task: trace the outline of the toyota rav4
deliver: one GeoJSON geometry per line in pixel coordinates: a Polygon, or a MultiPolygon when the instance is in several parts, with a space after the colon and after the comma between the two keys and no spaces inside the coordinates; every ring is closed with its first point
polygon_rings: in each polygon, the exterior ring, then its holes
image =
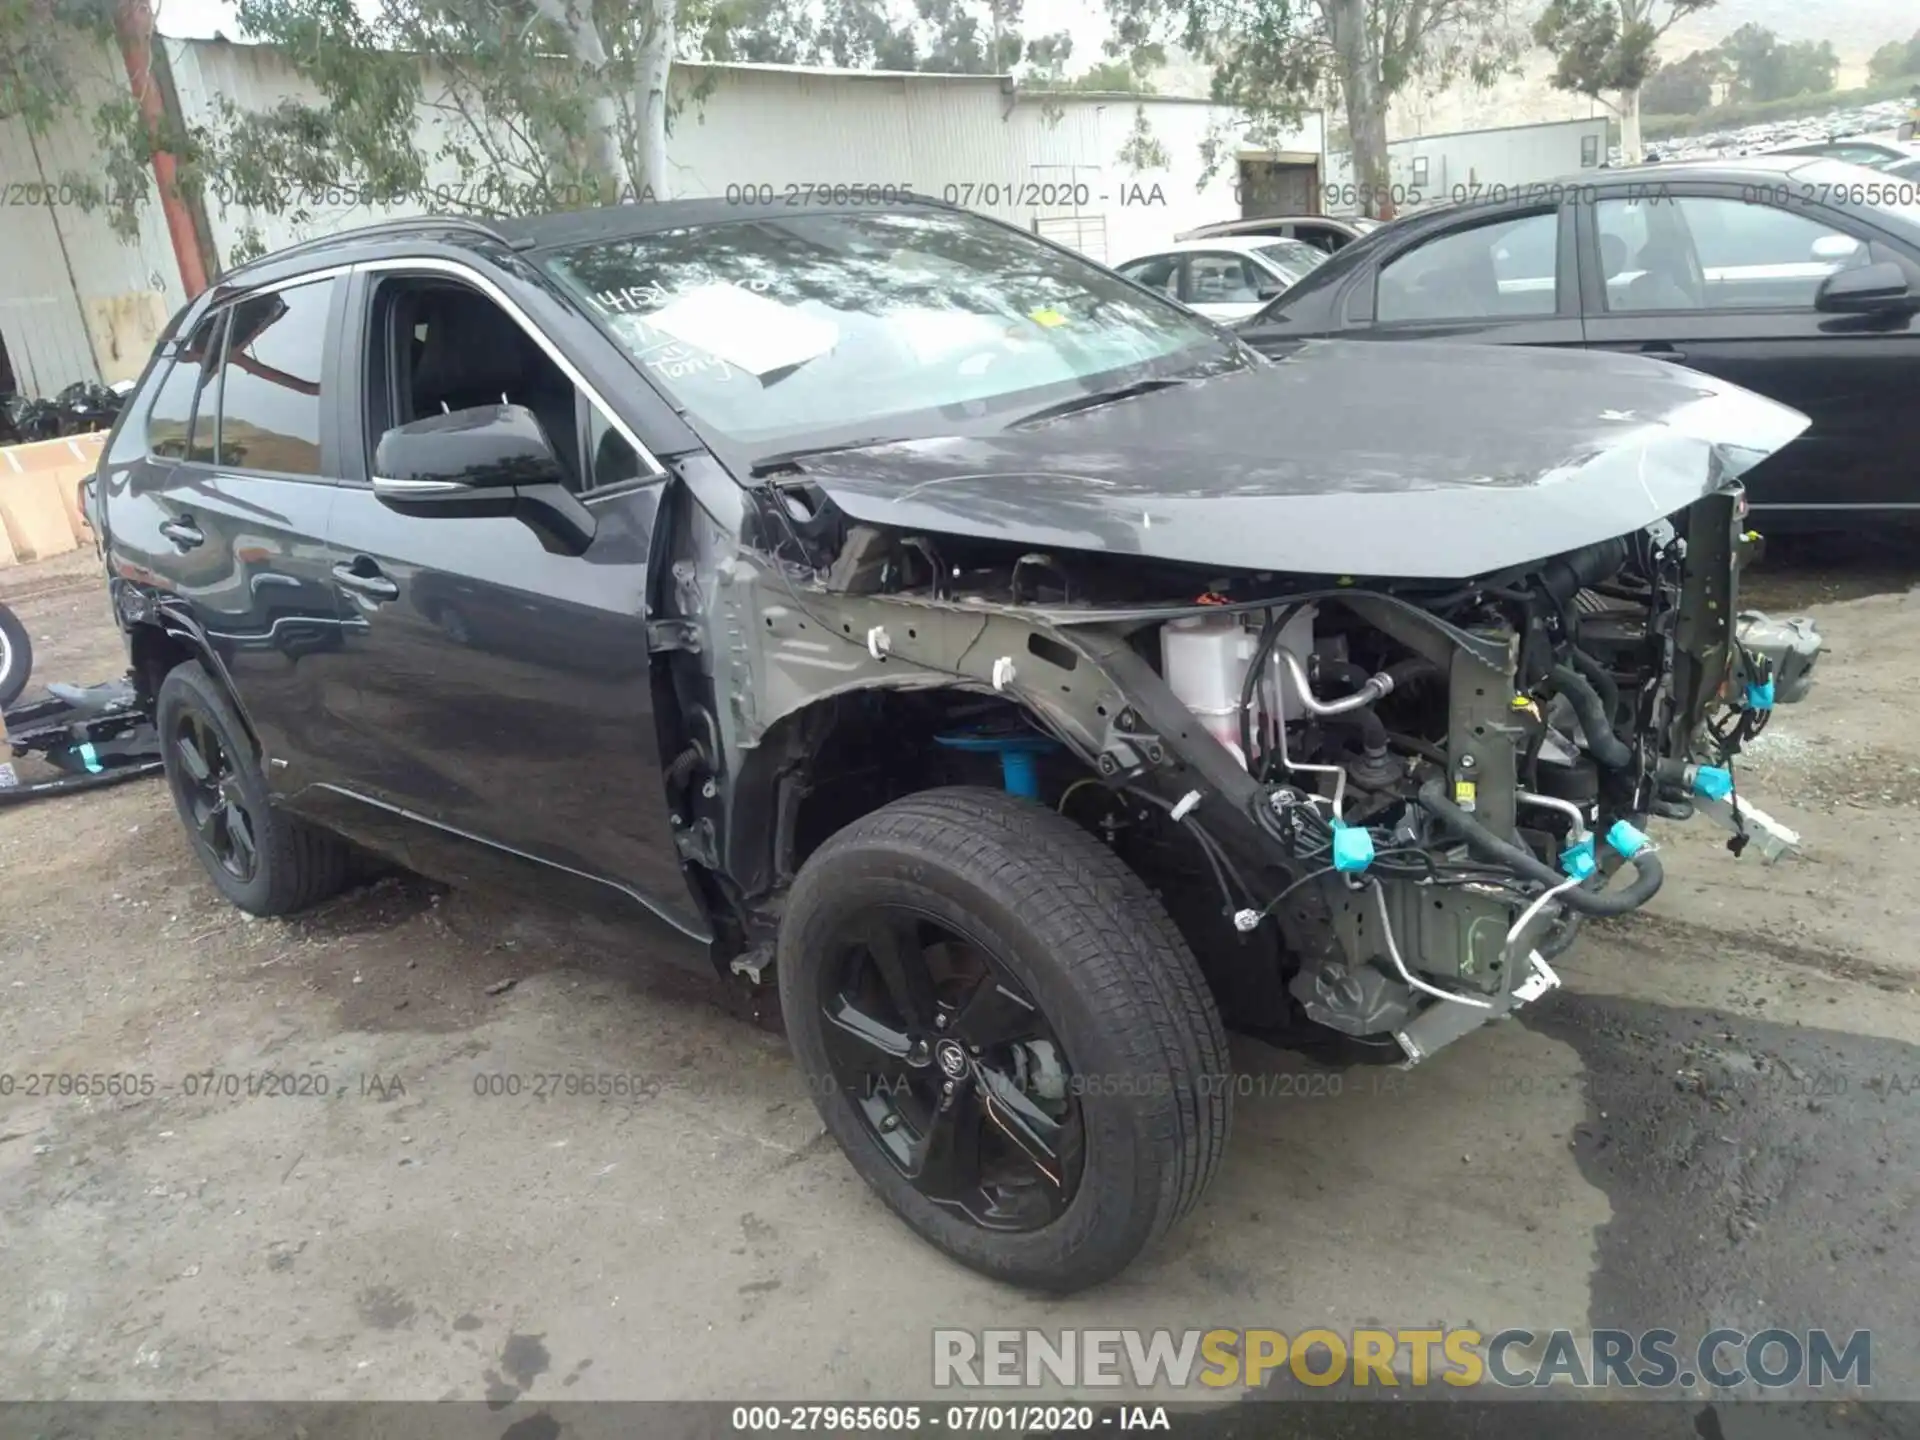
{"type": "Polygon", "coordinates": [[[153,706],[174,804],[213,884],[254,915],[292,913],[341,889],[360,850],[438,877],[651,920],[698,942],[674,948],[735,985],[775,984],[796,1060],[850,1162],[911,1227],[960,1261],[1008,1281],[1065,1291],[1110,1277],[1194,1206],[1223,1155],[1233,1089],[1223,1028],[1315,1027],[1408,1065],[1546,993],[1580,922],[1644,905],[1663,879],[1649,820],[1707,812],[1766,849],[1789,839],[1733,790],[1732,756],[1807,680],[1819,639],[1806,624],[1740,614],[1744,470],[1798,435],[1804,417],[1717,380],[1637,357],[1310,342],[1273,357],[1069,250],[962,209],[911,199],[885,205],[738,206],[700,200],[497,223],[420,219],[325,237],[236,269],[176,316],[109,441],[90,499],[137,685],[153,706]]]}

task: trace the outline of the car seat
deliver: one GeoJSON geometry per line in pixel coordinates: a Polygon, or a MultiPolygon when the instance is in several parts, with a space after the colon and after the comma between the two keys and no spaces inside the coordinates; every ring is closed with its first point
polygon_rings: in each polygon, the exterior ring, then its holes
{"type": "Polygon", "coordinates": [[[579,447],[574,386],[514,321],[484,297],[464,291],[446,290],[422,295],[416,316],[426,321],[425,341],[412,375],[411,396],[416,417],[504,402],[524,406],[539,420],[574,489],[579,487],[579,447]]]}

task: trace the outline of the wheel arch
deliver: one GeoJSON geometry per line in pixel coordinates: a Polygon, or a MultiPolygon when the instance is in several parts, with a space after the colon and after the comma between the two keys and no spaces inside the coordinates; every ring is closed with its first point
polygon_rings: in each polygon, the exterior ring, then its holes
{"type": "Polygon", "coordinates": [[[137,693],[148,708],[155,706],[160,688],[168,673],[185,662],[198,661],[232,706],[257,753],[260,746],[259,734],[228,672],[201,626],[179,607],[162,604],[151,618],[135,621],[129,628],[130,662],[137,693]]]}

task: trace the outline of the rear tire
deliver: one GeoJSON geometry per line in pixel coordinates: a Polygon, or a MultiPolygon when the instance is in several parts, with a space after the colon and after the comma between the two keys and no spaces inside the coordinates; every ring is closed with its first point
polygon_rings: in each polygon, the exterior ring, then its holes
{"type": "Polygon", "coordinates": [[[862,1177],[919,1234],[966,1266],[1012,1284],[1059,1292],[1079,1290],[1113,1277],[1192,1208],[1221,1161],[1231,1118],[1227,1044],[1219,1016],[1189,947],[1143,881],[1094,837],[1046,808],[993,791],[955,788],[914,794],[848,825],[808,858],[790,891],[778,943],[776,973],[790,1042],[823,1119],[862,1177]],[[984,1116],[972,1170],[932,1191],[926,1183],[941,1133],[943,1072],[984,1116]],[[1046,1106],[1062,1141],[1037,1164],[1044,1205],[1005,1182],[984,1180],[983,1153],[1032,1158],[1036,1148],[1008,1149],[1034,1106],[1046,1106]],[[976,1047],[968,1018],[996,975],[995,996],[1022,995],[1037,1013],[1000,1026],[1001,1033],[1047,1037],[976,1047]],[[906,1084],[877,1096],[869,1072],[849,1081],[848,1058],[873,1046],[906,1084]],[[932,977],[896,1005],[889,975],[906,971],[897,958],[919,948],[920,970],[932,977]],[[966,969],[978,957],[985,981],[940,975],[966,969]],[[1019,1075],[1023,1093],[1008,1093],[1008,1075],[1019,1075]]]}
{"type": "Polygon", "coordinates": [[[32,669],[33,653],[29,635],[15,614],[6,605],[0,605],[0,709],[11,705],[26,689],[32,669]]]}
{"type": "Polygon", "coordinates": [[[343,890],[350,874],[350,851],[344,843],[272,806],[251,737],[222,689],[197,661],[172,668],[159,688],[155,717],[169,787],[193,848],[216,887],[238,908],[259,916],[282,916],[310,907],[343,890]]]}

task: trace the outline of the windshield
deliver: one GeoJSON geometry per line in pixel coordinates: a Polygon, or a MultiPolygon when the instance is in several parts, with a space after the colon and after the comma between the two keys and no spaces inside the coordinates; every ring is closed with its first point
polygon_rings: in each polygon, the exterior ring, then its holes
{"type": "Polygon", "coordinates": [[[1290,239],[1281,239],[1259,246],[1256,252],[1286,274],[1291,282],[1296,282],[1326,258],[1328,253],[1304,242],[1290,239]]]}
{"type": "Polygon", "coordinates": [[[1063,398],[1185,368],[1251,363],[1222,333],[1174,304],[1142,292],[1092,263],[965,212],[913,211],[730,220],[571,248],[544,258],[547,269],[598,313],[621,344],[701,428],[743,447],[770,451],[840,437],[950,432],[959,425],[1008,420],[1063,398]]]}

